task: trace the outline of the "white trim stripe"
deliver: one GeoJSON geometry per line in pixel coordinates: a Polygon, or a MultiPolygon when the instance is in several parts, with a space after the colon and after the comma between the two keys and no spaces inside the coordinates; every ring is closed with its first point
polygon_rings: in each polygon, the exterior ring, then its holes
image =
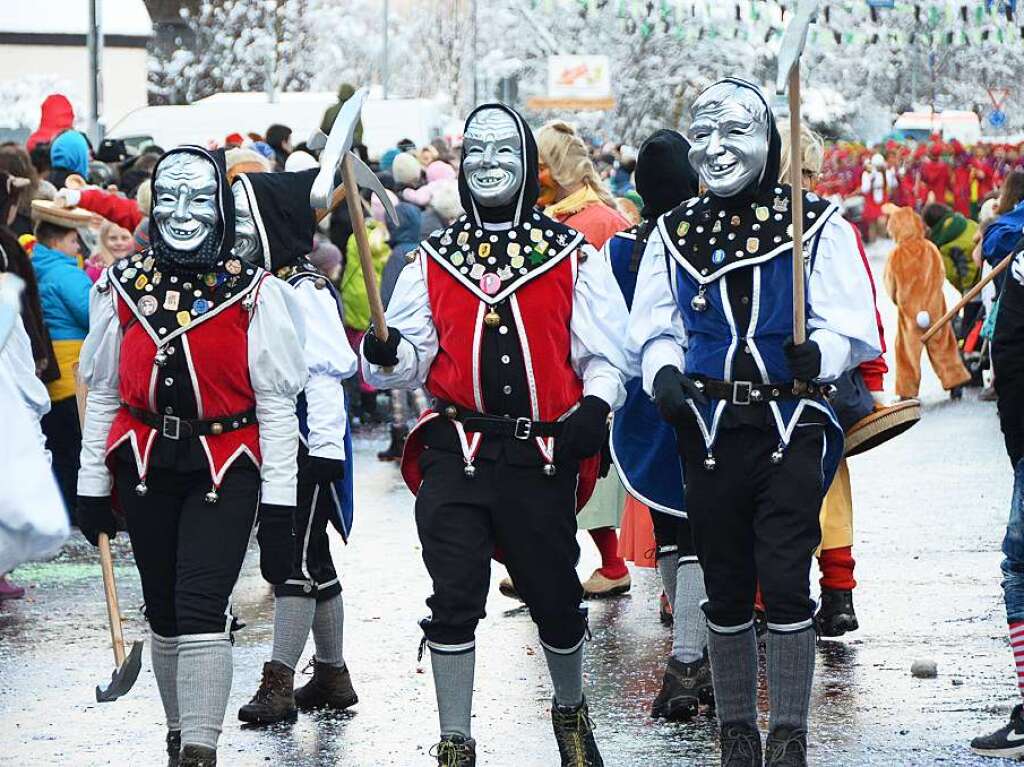
{"type": "Polygon", "coordinates": [[[459,644],[443,644],[437,643],[427,640],[426,645],[431,651],[446,654],[458,654],[467,652],[475,649],[475,640],[459,644]]]}
{"type": "Polygon", "coordinates": [[[529,342],[519,305],[517,298],[513,293],[509,301],[517,331],[519,343],[522,351],[524,365],[526,372],[530,397],[531,415],[532,420],[540,420],[540,416],[537,389],[529,342]]]}
{"type": "Polygon", "coordinates": [[[585,633],[578,642],[571,648],[566,649],[556,648],[546,643],[542,640],[538,640],[544,649],[552,653],[560,655],[572,655],[579,651],[585,641],[585,633]]]}
{"type": "Polygon", "coordinates": [[[183,335],[181,340],[182,342],[182,349],[186,362],[196,402],[197,412],[197,417],[201,420],[205,419],[203,402],[196,372],[192,357],[187,335],[183,335]]]}
{"type": "Polygon", "coordinates": [[[474,406],[479,413],[485,410],[482,395],[481,364],[482,329],[484,325],[483,321],[485,305],[482,301],[479,305],[474,325],[472,348],[472,377],[474,401],[474,406]]]}
{"type": "Polygon", "coordinates": [[[805,620],[796,623],[782,624],[767,622],[768,630],[777,633],[795,633],[813,627],[813,620],[809,618],[805,620]]]}
{"type": "Polygon", "coordinates": [[[718,634],[727,635],[733,635],[738,634],[750,629],[754,626],[754,621],[752,617],[751,620],[736,626],[720,626],[708,620],[707,625],[708,629],[718,634]]]}

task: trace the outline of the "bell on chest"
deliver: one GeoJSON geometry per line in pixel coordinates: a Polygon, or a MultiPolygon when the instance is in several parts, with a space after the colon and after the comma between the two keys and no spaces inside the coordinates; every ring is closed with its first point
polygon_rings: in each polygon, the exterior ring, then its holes
{"type": "Polygon", "coordinates": [[[154,364],[159,367],[164,367],[168,361],[168,357],[166,353],[162,351],[156,353],[154,357],[154,364]]]}
{"type": "Polygon", "coordinates": [[[484,318],[484,322],[487,327],[492,328],[497,327],[501,321],[501,316],[497,312],[492,309],[485,314],[484,318]]]}
{"type": "Polygon", "coordinates": [[[696,294],[691,301],[691,307],[694,311],[703,312],[707,310],[708,306],[707,300],[703,292],[696,294]]]}

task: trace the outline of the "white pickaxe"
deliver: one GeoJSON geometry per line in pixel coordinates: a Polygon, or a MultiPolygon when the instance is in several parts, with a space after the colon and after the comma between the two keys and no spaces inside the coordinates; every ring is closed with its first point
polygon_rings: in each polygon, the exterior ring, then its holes
{"type": "Polygon", "coordinates": [[[364,186],[379,198],[391,221],[398,225],[397,213],[381,182],[369,167],[351,151],[354,134],[368,90],[364,86],[342,105],[328,137],[319,131],[309,140],[309,146],[314,150],[322,148],[320,159],[321,167],[310,192],[310,204],[314,209],[333,210],[336,191],[336,173],[340,167],[345,196],[356,241],[371,314],[374,333],[382,342],[387,339],[387,327],[365,224],[359,189],[364,186]]]}
{"type": "Polygon", "coordinates": [[[803,254],[803,201],[802,178],[800,67],[800,59],[806,43],[808,29],[817,12],[818,0],[797,0],[793,16],[784,34],[778,56],[778,72],[776,82],[776,91],[779,95],[786,91],[788,81],[788,97],[790,121],[790,169],[793,258],[793,341],[795,345],[806,342],[805,293],[805,276],[803,254]]]}

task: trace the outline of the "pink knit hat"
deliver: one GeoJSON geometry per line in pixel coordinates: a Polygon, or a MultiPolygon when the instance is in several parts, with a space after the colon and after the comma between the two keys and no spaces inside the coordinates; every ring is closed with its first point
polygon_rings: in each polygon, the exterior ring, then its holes
{"type": "Polygon", "coordinates": [[[425,172],[427,182],[431,183],[443,180],[453,179],[457,179],[457,174],[454,168],[449,164],[443,161],[437,160],[428,165],[425,172]]]}

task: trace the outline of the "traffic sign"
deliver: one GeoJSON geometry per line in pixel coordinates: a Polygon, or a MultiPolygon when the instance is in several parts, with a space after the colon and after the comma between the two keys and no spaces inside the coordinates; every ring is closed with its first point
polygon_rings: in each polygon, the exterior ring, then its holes
{"type": "Polygon", "coordinates": [[[988,121],[993,128],[1001,128],[1006,124],[1007,118],[1006,114],[1003,110],[995,109],[988,114],[988,121]]]}

